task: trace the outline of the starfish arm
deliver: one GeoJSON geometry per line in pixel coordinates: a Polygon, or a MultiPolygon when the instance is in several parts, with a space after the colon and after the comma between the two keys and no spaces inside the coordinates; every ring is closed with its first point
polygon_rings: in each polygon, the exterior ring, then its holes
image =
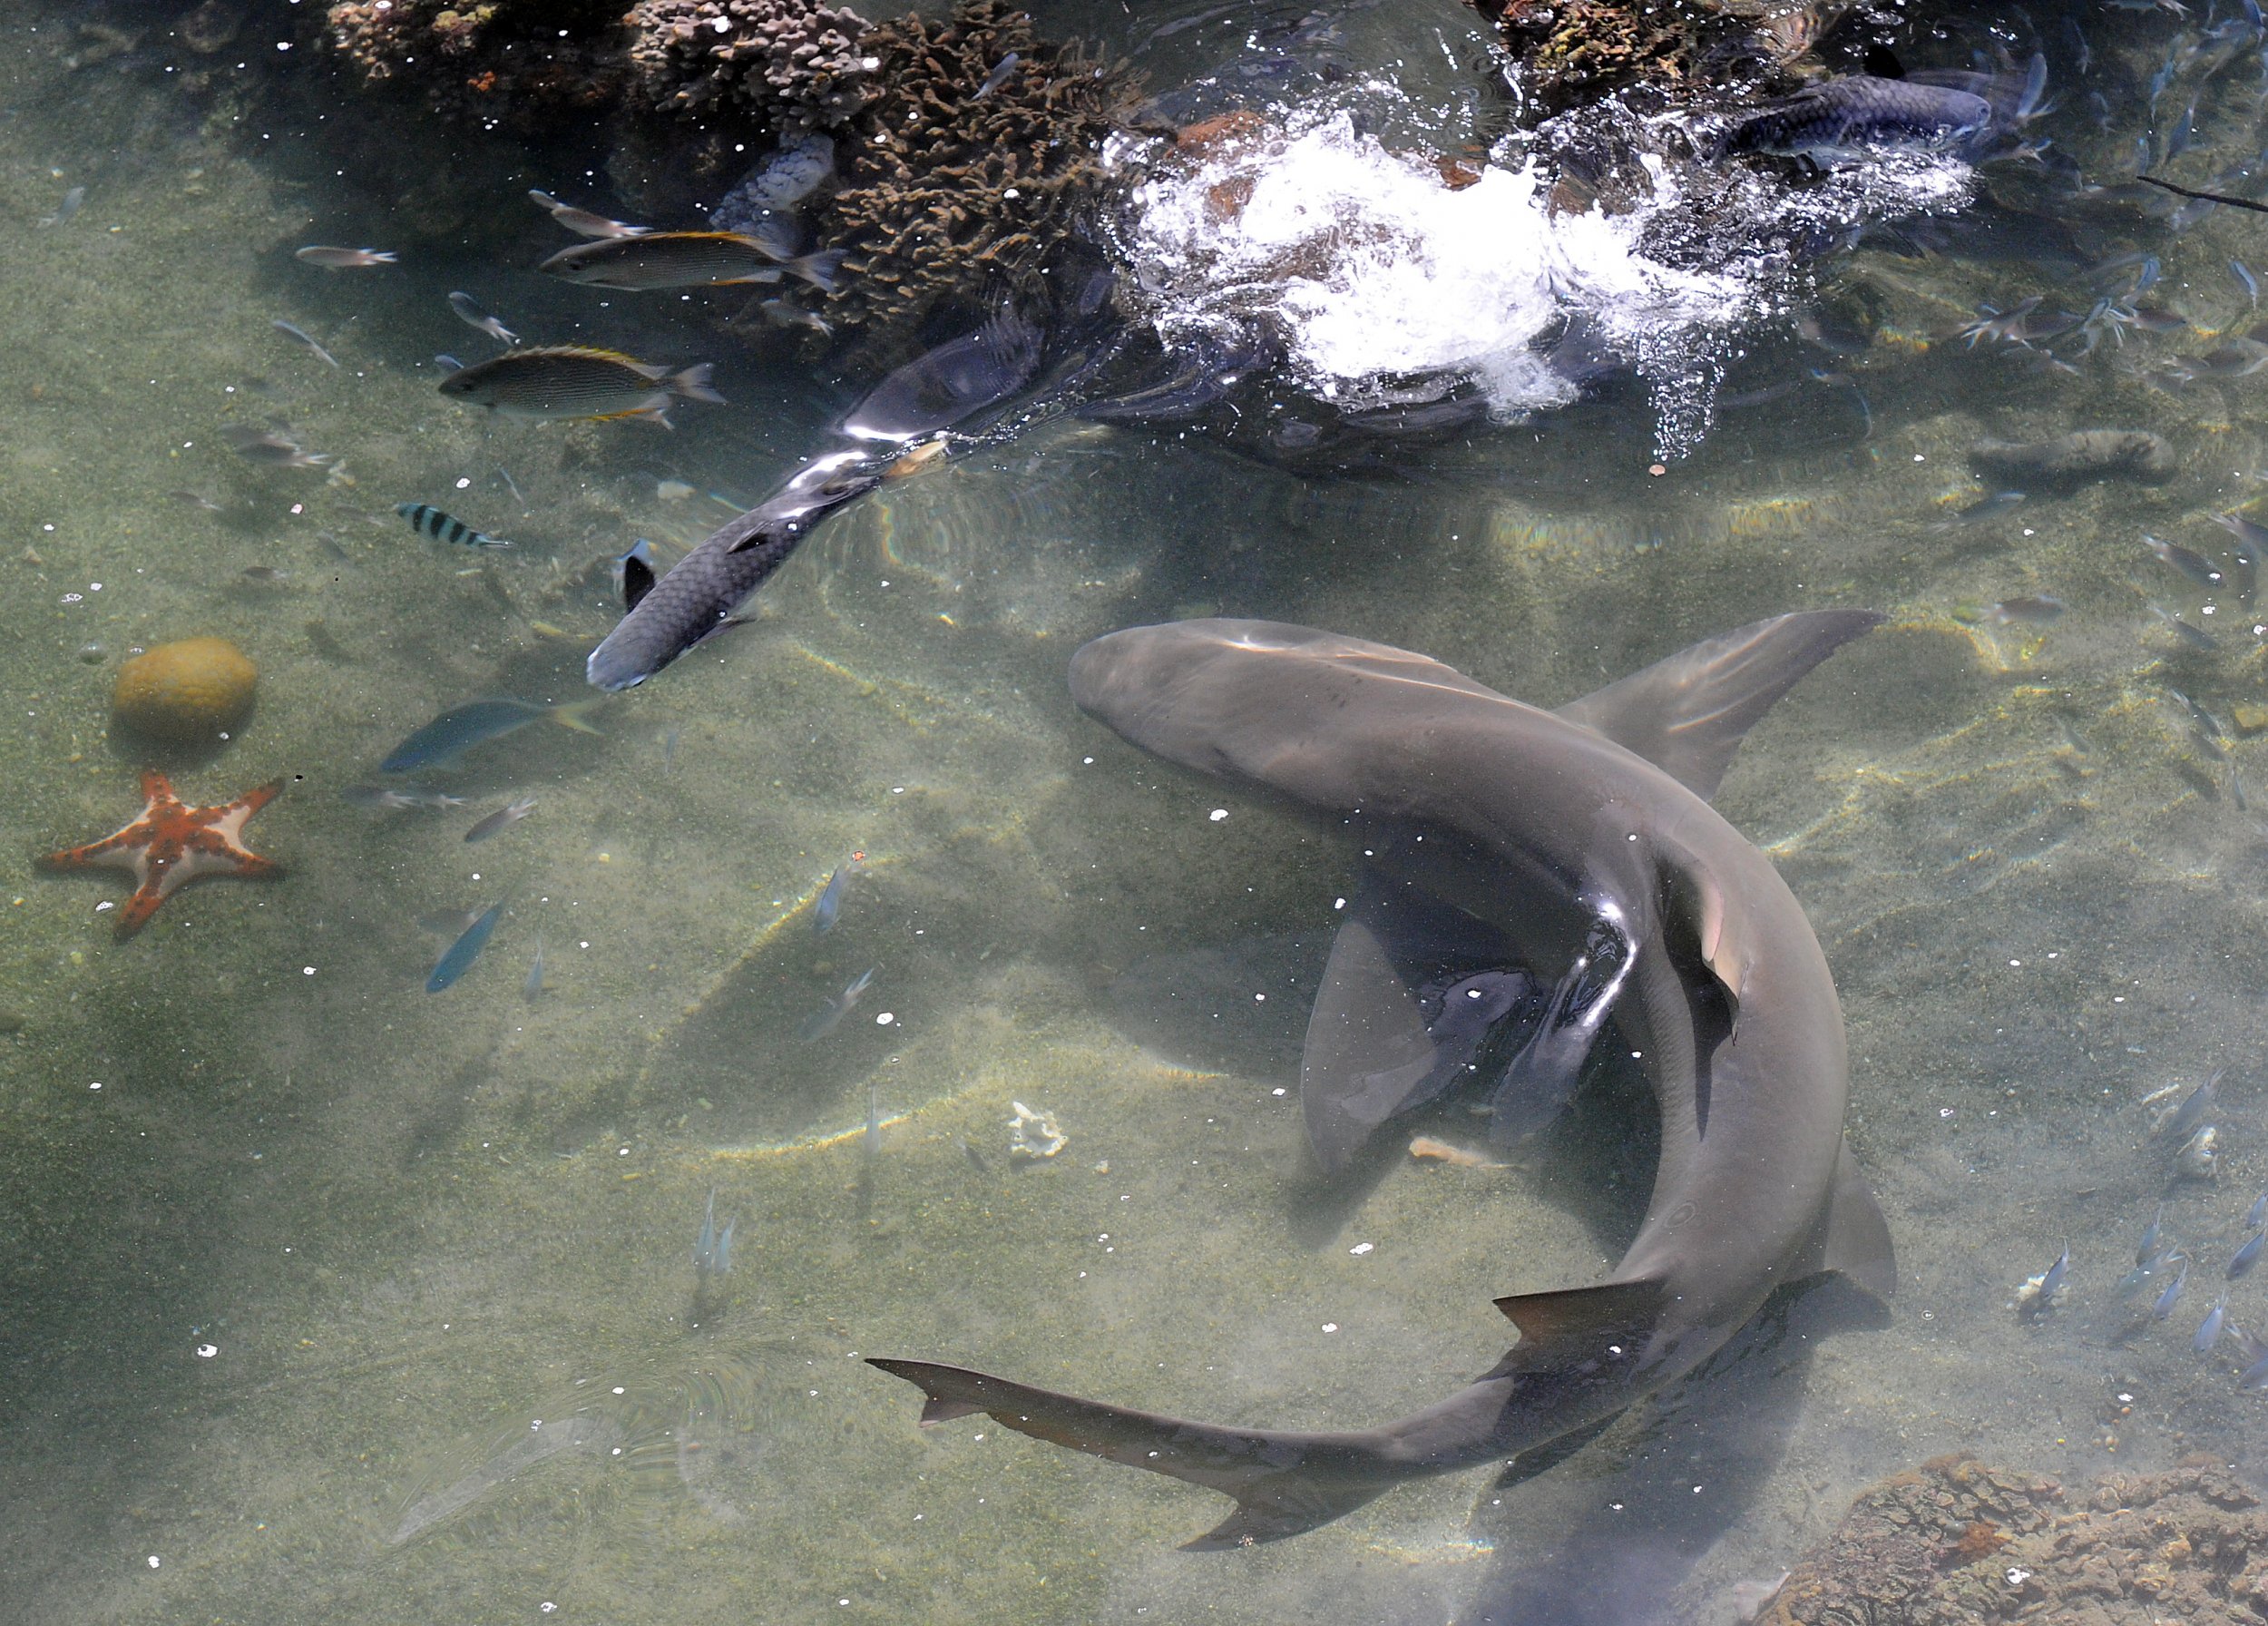
{"type": "Polygon", "coordinates": [[[128,828],[95,842],[44,855],[34,861],[40,867],[47,869],[66,869],[116,867],[137,867],[139,861],[136,850],[138,840],[129,838],[134,832],[128,828]]]}
{"type": "Polygon", "coordinates": [[[148,923],[170,891],[162,877],[153,877],[142,884],[122,906],[114,929],[115,940],[122,942],[132,937],[148,923]]]}

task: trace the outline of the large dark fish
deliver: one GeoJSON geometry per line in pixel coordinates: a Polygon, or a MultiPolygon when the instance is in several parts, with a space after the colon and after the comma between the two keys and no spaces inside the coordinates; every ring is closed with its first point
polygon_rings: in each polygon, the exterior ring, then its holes
{"type": "Polygon", "coordinates": [[[601,690],[617,691],[638,685],[707,638],[733,624],[736,608],[781,565],[826,515],[878,485],[913,442],[968,422],[1018,393],[1038,372],[1041,337],[1033,326],[1005,313],[975,333],[949,342],[890,374],[836,428],[839,445],[807,460],[767,502],[728,522],[656,581],[649,571],[624,571],[625,617],[588,657],[587,681],[601,690]]]}
{"type": "Polygon", "coordinates": [[[1858,74],[1829,79],[1745,113],[1722,134],[1721,153],[1731,155],[1755,153],[1808,158],[1822,162],[1847,162],[1892,151],[1951,152],[1962,149],[1992,128],[1993,108],[1985,97],[1965,90],[1921,83],[1858,74]]]}
{"type": "MultiPolygon", "coordinates": [[[[1214,1549],[1285,1538],[1334,1519],[1403,1481],[1486,1464],[1540,1466],[1718,1350],[1780,1285],[1835,1269],[1887,1296],[1895,1279],[1890,1236],[1842,1138],[1848,1073],[1843,1019],[1826,961],[1800,906],[1768,859],[1707,804],[1745,730],[1810,669],[1882,619],[1869,611],[1783,615],[1698,646],[1551,713],[1514,701],[1422,655],[1303,628],[1256,622],[1199,621],[1121,632],[1090,642],[1071,661],[1071,691],[1078,705],[1152,754],[1293,803],[1353,835],[1374,866],[1370,905],[1342,926],[1308,1030],[1302,1105],[1318,1163],[1334,1170],[1430,1080],[1435,1050],[1422,1007],[1391,967],[1399,898],[1466,912],[1477,938],[1510,937],[1554,993],[1549,1024],[1590,1026],[1608,966],[1633,995],[1614,1006],[1620,1043],[1642,1055],[1661,1113],[1657,1180],[1639,1233],[1605,1284],[1500,1298],[1521,1339],[1491,1372],[1436,1406],[1371,1429],[1307,1433],[1220,1427],[1107,1406],[926,1360],[875,1359],[925,1392],[924,1424],[985,1411],[1012,1430],[1227,1493],[1237,1508],[1190,1547],[1214,1549]]],[[[1559,1046],[1559,1068],[1582,1065],[1579,1043],[1559,1046]]]]}

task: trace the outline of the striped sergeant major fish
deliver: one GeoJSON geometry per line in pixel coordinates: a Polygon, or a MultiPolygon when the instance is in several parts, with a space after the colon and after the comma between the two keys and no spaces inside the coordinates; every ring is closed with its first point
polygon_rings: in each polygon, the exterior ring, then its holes
{"type": "Polygon", "coordinates": [[[432,539],[454,544],[477,548],[503,548],[513,545],[510,541],[490,535],[471,527],[440,509],[425,504],[400,503],[396,505],[396,511],[421,534],[432,539]]]}

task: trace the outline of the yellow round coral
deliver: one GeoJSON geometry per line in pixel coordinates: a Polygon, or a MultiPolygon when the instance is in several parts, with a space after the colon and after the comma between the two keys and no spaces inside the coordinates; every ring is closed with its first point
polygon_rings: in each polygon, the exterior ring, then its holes
{"type": "Polygon", "coordinates": [[[231,642],[219,637],[199,637],[156,646],[122,663],[113,693],[113,714],[117,724],[151,740],[178,746],[208,745],[239,725],[251,710],[257,676],[255,664],[231,642]]]}

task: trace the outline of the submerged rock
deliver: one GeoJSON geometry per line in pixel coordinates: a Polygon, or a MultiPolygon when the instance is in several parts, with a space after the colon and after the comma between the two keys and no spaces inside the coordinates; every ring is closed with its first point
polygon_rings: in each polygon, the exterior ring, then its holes
{"type": "Polygon", "coordinates": [[[1835,1532],[1798,1563],[1759,1617],[1760,1626],[1822,1626],[1848,1621],[1896,1621],[1902,1626],[1969,1626],[2004,1621],[2054,1621],[2059,1626],[2119,1626],[2253,1619],[2268,1612],[2268,1516],[2256,1495],[2223,1467],[2199,1459],[2158,1474],[2113,1474],[2075,1496],[2049,1479],[1953,1455],[1892,1476],[1862,1495],[1835,1532]]]}
{"type": "Polygon", "coordinates": [[[2178,470],[2178,459],[2168,441],[2147,430],[2107,428],[2077,431],[2035,443],[1980,442],[1970,452],[1971,465],[1981,475],[2033,490],[2069,490],[2093,481],[2119,477],[2153,485],[2169,480],[2178,470]]]}

